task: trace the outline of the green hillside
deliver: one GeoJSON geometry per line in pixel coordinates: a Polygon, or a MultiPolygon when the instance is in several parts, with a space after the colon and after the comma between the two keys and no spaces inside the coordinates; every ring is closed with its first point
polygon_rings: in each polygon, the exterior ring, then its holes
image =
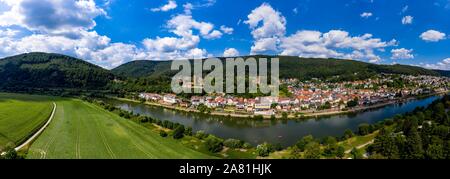
{"type": "Polygon", "coordinates": [[[140,60],[136,60],[138,61],[133,61],[122,65],[110,71],[113,73],[118,76],[127,77],[131,77],[136,78],[140,77],[149,76],[153,74],[157,74],[159,70],[170,69],[170,61],[156,61],[140,60]]]}
{"type": "MultiPolygon", "coordinates": [[[[439,77],[440,73],[435,71],[413,66],[401,65],[380,65],[351,60],[331,59],[323,59],[303,58],[292,56],[277,56],[280,60],[280,78],[292,78],[305,79],[318,78],[325,79],[334,76],[339,76],[344,80],[361,79],[366,78],[378,73],[404,74],[417,75],[434,75],[439,77]]],[[[135,78],[138,77],[154,77],[162,75],[167,75],[169,76],[175,72],[170,71],[170,61],[136,61],[134,62],[130,62],[113,69],[112,72],[122,76],[135,78]]],[[[243,58],[254,57],[258,58],[261,57],[270,58],[274,56],[248,56],[243,58]]]]}
{"type": "Polygon", "coordinates": [[[58,54],[40,53],[29,53],[0,59],[0,88],[20,88],[24,87],[41,88],[72,88],[95,89],[103,88],[113,79],[113,75],[109,71],[82,60],[67,56],[58,54]]]}

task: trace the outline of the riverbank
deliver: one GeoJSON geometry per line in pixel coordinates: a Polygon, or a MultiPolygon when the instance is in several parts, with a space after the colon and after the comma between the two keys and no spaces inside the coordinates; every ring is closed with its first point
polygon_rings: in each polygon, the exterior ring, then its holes
{"type": "MultiPolygon", "coordinates": [[[[444,94],[450,92],[450,91],[445,91],[423,95],[417,96],[411,96],[403,98],[397,99],[375,104],[374,105],[364,106],[353,108],[346,110],[336,110],[338,109],[323,111],[317,111],[298,113],[297,115],[293,114],[289,114],[286,119],[295,119],[314,118],[328,116],[340,115],[354,113],[374,109],[381,108],[386,106],[400,103],[405,102],[411,100],[444,94]]],[[[173,110],[190,113],[197,113],[215,116],[227,117],[238,118],[253,118],[258,115],[250,114],[240,114],[229,112],[223,112],[215,111],[208,113],[203,113],[196,109],[174,106],[168,105],[147,101],[143,102],[136,100],[125,98],[121,98],[109,96],[108,98],[121,101],[133,102],[137,103],[141,103],[152,106],[160,107],[173,110]]],[[[280,114],[274,115],[275,119],[281,119],[285,118],[280,114]]],[[[271,119],[273,116],[261,116],[265,119],[271,119]]]]}

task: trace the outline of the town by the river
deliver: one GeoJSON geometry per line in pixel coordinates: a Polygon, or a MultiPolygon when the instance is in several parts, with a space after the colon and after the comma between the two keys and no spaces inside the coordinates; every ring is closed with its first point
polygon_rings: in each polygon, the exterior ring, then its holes
{"type": "Polygon", "coordinates": [[[392,104],[379,108],[352,113],[329,116],[322,116],[314,118],[294,120],[251,120],[239,118],[233,118],[186,112],[173,110],[130,101],[108,100],[108,102],[116,106],[134,113],[150,116],[159,119],[175,122],[192,127],[194,131],[203,131],[224,138],[234,138],[243,140],[253,144],[259,144],[265,142],[287,146],[293,145],[299,139],[304,136],[309,135],[319,138],[329,136],[342,136],[346,129],[357,130],[358,126],[364,123],[371,124],[394,117],[396,115],[412,111],[417,107],[425,107],[441,96],[433,96],[415,99],[410,99],[401,103],[392,104]]]}

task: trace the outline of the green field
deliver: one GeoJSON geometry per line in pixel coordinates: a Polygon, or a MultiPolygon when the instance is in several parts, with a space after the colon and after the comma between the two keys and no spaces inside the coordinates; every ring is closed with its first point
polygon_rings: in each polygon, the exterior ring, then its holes
{"type": "Polygon", "coordinates": [[[52,103],[48,97],[43,96],[27,95],[4,93],[0,93],[0,150],[8,145],[12,147],[16,146],[20,144],[26,140],[35,132],[40,129],[41,126],[45,124],[51,113],[52,109],[52,103]]]}
{"type": "Polygon", "coordinates": [[[71,159],[84,158],[93,159],[112,159],[117,158],[121,159],[146,158],[162,158],[167,159],[178,158],[212,158],[210,156],[186,147],[178,141],[170,138],[162,138],[155,132],[138,124],[120,117],[99,107],[89,103],[74,99],[57,100],[57,109],[55,117],[50,125],[42,134],[31,146],[28,152],[27,158],[45,158],[52,159],[56,158],[71,159]]]}

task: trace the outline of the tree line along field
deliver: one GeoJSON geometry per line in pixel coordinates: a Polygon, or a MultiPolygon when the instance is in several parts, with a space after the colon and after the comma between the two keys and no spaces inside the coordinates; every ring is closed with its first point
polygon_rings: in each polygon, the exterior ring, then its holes
{"type": "Polygon", "coordinates": [[[56,158],[73,159],[83,159],[81,158],[96,159],[130,159],[137,158],[141,159],[152,158],[175,159],[188,158],[212,158],[212,157],[184,146],[184,145],[174,139],[162,138],[155,132],[138,124],[120,117],[95,105],[75,99],[65,99],[57,101],[57,110],[54,118],[51,124],[31,146],[28,152],[27,158],[43,158],[52,159],[56,158]]]}
{"type": "Polygon", "coordinates": [[[0,150],[4,149],[7,146],[14,147],[21,144],[29,138],[32,134],[40,129],[45,123],[49,117],[52,111],[53,106],[51,101],[49,97],[44,96],[28,95],[15,94],[7,93],[0,93],[0,150]]]}

